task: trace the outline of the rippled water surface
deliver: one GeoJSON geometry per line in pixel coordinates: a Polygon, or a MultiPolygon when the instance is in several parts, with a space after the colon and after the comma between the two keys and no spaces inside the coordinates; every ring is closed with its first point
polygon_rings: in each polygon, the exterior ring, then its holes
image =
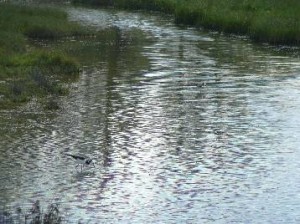
{"type": "Polygon", "coordinates": [[[1,111],[0,127],[1,131],[0,142],[0,203],[6,206],[30,206],[31,202],[39,199],[43,207],[53,202],[58,202],[69,223],[75,223],[79,220],[90,223],[300,223],[300,217],[300,77],[300,63],[298,54],[265,46],[257,46],[246,40],[187,28],[176,27],[170,18],[138,13],[69,8],[70,19],[99,30],[110,28],[114,31],[114,40],[102,51],[95,45],[93,53],[85,55],[86,65],[78,82],[74,84],[69,96],[62,99],[62,110],[56,113],[26,109],[15,111],[1,111]],[[96,168],[85,169],[81,172],[76,171],[73,161],[65,156],[65,152],[86,154],[96,158],[96,168]],[[145,36],[142,41],[131,37],[132,33],[145,36]],[[90,54],[99,58],[88,64],[90,54]]]}

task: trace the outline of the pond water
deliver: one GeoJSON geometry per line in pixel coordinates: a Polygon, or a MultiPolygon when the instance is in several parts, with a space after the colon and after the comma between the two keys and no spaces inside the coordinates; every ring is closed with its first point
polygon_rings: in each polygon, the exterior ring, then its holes
{"type": "Polygon", "coordinates": [[[67,8],[70,19],[99,30],[110,29],[114,38],[89,46],[89,51],[82,53],[85,63],[80,79],[73,85],[70,95],[61,99],[62,109],[57,112],[34,111],[30,106],[18,111],[1,111],[0,128],[0,203],[6,207],[30,207],[33,201],[39,200],[44,208],[51,203],[57,202],[69,223],[77,223],[79,219],[84,223],[300,223],[300,217],[300,77],[300,63],[298,50],[258,46],[240,37],[231,37],[185,27],[175,26],[171,18],[150,14],[76,8],[67,8]],[[81,172],[75,169],[74,162],[63,153],[81,153],[96,158],[96,168],[86,168],[81,172]]]}

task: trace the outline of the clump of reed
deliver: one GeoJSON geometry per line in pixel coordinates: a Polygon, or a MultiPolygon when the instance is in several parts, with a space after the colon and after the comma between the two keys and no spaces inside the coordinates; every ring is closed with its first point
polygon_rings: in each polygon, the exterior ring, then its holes
{"type": "Polygon", "coordinates": [[[59,209],[59,205],[56,203],[51,203],[48,207],[46,211],[43,211],[40,204],[39,200],[38,200],[34,202],[29,210],[25,211],[24,212],[22,208],[17,208],[15,212],[7,211],[0,211],[0,223],[7,224],[12,224],[16,223],[21,224],[59,224],[66,223],[62,214],[59,209]]]}

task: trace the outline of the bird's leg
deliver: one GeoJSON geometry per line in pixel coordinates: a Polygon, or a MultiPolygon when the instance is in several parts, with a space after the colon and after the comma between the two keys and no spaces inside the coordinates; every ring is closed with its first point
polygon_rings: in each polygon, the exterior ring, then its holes
{"type": "Polygon", "coordinates": [[[79,172],[78,167],[79,164],[78,163],[75,167],[76,171],[79,172]]]}

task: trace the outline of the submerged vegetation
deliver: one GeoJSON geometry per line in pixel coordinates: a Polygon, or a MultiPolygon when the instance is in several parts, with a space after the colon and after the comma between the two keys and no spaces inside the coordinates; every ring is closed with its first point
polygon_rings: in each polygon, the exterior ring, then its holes
{"type": "Polygon", "coordinates": [[[300,24],[299,20],[300,4],[299,0],[288,0],[284,1],[280,0],[73,0],[74,3],[89,4],[100,6],[110,6],[128,9],[133,9],[154,10],[173,14],[177,23],[199,26],[223,32],[232,33],[243,35],[247,35],[255,41],[266,42],[273,44],[289,44],[298,45],[300,42],[300,24]]]}
{"type": "Polygon", "coordinates": [[[0,3],[0,98],[0,109],[12,107],[28,101],[35,97],[39,98],[50,95],[58,96],[67,93],[67,89],[62,83],[73,80],[79,75],[79,65],[71,55],[61,51],[43,49],[34,47],[33,42],[37,40],[42,41],[49,40],[51,41],[72,36],[86,35],[86,30],[74,23],[68,22],[66,13],[52,8],[45,8],[13,5],[0,3]]]}
{"type": "Polygon", "coordinates": [[[0,223],[7,224],[19,223],[20,224],[24,223],[24,224],[28,223],[35,224],[57,224],[66,223],[62,214],[60,210],[59,209],[59,205],[55,203],[50,204],[47,209],[48,210],[43,211],[39,199],[32,204],[31,208],[27,211],[21,208],[20,207],[16,209],[16,212],[12,213],[14,212],[3,210],[5,211],[0,211],[0,223]]]}

